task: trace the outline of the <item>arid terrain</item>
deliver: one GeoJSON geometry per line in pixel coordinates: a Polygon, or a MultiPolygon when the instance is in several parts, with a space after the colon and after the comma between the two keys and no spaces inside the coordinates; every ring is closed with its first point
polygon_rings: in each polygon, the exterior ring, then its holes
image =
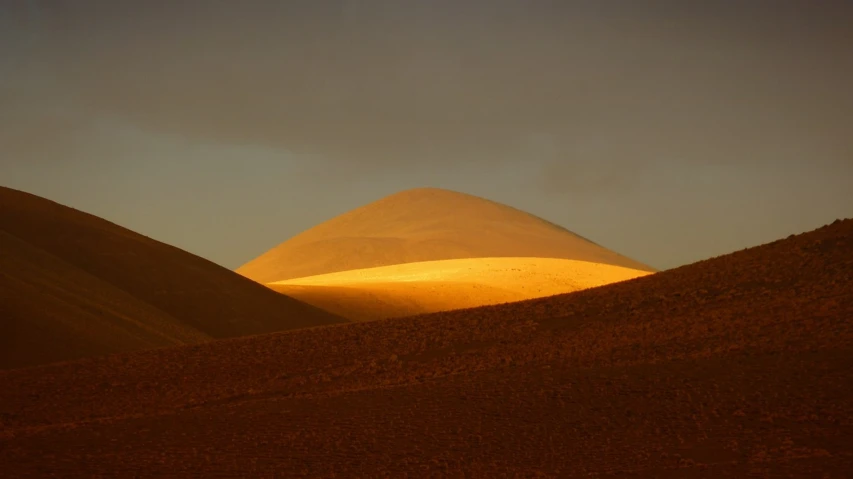
{"type": "Polygon", "coordinates": [[[270,288],[348,319],[358,321],[392,318],[512,302],[576,291],[652,274],[646,271],[592,262],[547,258],[515,258],[501,257],[428,261],[346,271],[293,279],[267,284],[270,288]]]}
{"type": "Polygon", "coordinates": [[[436,188],[418,188],[397,193],[343,214],[294,236],[239,268],[237,272],[262,284],[336,272],[408,263],[440,260],[500,257],[528,257],[569,259],[606,264],[653,272],[654,268],[609,250],[557,225],[512,207],[467,194],[436,188]]]}
{"type": "Polygon", "coordinates": [[[27,366],[109,353],[193,343],[207,340],[342,322],[342,318],[272,291],[224,268],[189,253],[138,234],[102,219],[24,192],[0,187],[0,327],[0,369],[27,366]]]}
{"type": "Polygon", "coordinates": [[[455,477],[781,477],[848,478],[853,468],[853,222],[845,219],[815,231],[672,270],[575,293],[514,303],[407,318],[330,326],[152,350],[0,372],[0,470],[5,476],[144,477],[455,477]]]}

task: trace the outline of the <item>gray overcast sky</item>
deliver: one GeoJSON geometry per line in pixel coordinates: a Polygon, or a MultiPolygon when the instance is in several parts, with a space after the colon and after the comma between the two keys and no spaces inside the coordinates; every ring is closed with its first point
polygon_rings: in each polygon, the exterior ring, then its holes
{"type": "Polygon", "coordinates": [[[853,214],[853,3],[842,1],[723,1],[709,2],[602,0],[404,0],[256,1],[0,0],[0,182],[79,208],[233,268],[304,229],[387,194],[417,186],[438,186],[487,197],[547,218],[612,249],[659,268],[669,268],[804,231],[853,214]]]}

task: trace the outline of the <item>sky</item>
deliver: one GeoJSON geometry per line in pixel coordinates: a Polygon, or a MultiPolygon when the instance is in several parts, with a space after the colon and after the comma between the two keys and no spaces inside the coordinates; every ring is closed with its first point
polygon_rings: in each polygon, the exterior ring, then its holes
{"type": "Polygon", "coordinates": [[[81,209],[234,269],[294,235],[339,214],[398,191],[427,185],[483,196],[546,218],[609,248],[663,270],[807,231],[853,213],[853,1],[761,0],[688,2],[669,0],[301,0],[278,2],[256,0],[0,0],[0,185],[21,189],[81,209]]]}

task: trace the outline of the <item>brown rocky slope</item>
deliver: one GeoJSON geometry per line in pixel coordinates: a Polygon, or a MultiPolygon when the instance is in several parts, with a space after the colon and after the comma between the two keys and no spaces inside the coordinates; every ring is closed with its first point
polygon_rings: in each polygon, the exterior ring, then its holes
{"type": "Polygon", "coordinates": [[[329,477],[848,477],[853,464],[853,222],[845,219],[812,232],[658,274],[567,295],[419,317],[318,328],[99,358],[0,373],[0,469],[16,478],[28,474],[173,476],[329,477]]]}

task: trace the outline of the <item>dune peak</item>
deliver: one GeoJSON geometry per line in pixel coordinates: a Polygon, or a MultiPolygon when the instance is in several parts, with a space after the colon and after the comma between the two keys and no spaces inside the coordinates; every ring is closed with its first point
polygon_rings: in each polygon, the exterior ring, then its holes
{"type": "Polygon", "coordinates": [[[336,272],[425,261],[493,257],[538,257],[587,261],[654,272],[654,268],[610,250],[568,229],[534,215],[507,205],[469,194],[435,187],[419,187],[398,192],[344,213],[292,237],[237,269],[238,273],[261,283],[267,283],[336,272]]]}

